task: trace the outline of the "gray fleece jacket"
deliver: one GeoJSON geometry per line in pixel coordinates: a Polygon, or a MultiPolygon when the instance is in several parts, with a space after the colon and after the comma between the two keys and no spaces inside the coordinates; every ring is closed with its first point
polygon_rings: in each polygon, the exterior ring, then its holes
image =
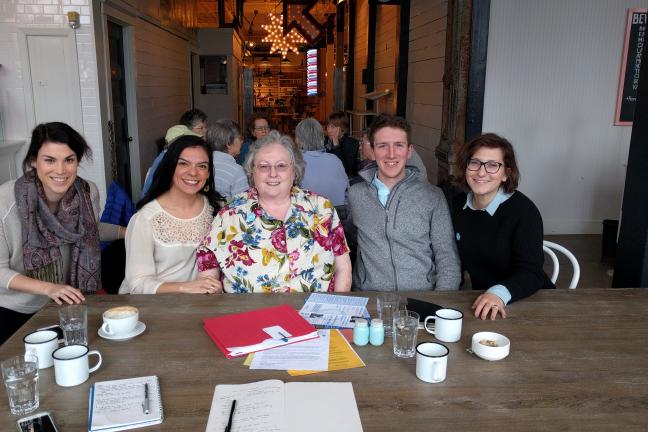
{"type": "Polygon", "coordinates": [[[376,187],[372,183],[376,170],[376,165],[372,164],[358,174],[365,180],[353,185],[349,191],[349,207],[353,222],[357,229],[358,252],[353,274],[353,288],[361,290],[391,291],[438,290],[457,290],[460,283],[460,262],[454,237],[454,233],[445,197],[440,189],[421,179],[417,169],[407,165],[405,178],[392,188],[385,207],[380,203],[376,187]]]}

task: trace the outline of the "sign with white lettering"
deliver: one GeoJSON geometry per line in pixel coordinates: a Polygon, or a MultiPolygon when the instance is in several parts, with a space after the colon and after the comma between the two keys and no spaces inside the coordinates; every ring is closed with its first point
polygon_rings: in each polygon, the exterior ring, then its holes
{"type": "Polygon", "coordinates": [[[625,39],[616,108],[615,121],[615,125],[632,125],[634,114],[641,62],[642,53],[645,46],[646,36],[646,29],[648,25],[648,8],[633,8],[628,10],[628,15],[625,35],[625,39]]]}

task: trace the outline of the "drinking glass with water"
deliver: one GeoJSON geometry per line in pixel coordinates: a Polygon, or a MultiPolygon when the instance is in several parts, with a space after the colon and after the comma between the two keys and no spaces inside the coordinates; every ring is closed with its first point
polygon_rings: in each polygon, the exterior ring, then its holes
{"type": "Polygon", "coordinates": [[[378,317],[383,321],[385,333],[385,336],[391,336],[392,332],[392,324],[394,312],[399,310],[400,296],[394,292],[380,292],[377,297],[377,307],[378,317]]]}
{"type": "Polygon", "coordinates": [[[2,362],[1,366],[3,379],[7,389],[10,410],[13,415],[24,415],[33,411],[39,407],[38,364],[38,359],[34,354],[28,353],[28,354],[16,356],[2,362]]]}
{"type": "Polygon", "coordinates": [[[393,341],[393,352],[396,357],[409,358],[414,357],[416,345],[419,320],[419,315],[418,313],[406,310],[399,310],[394,312],[392,333],[393,341]]]}
{"type": "Polygon", "coordinates": [[[80,345],[87,345],[87,305],[67,305],[59,308],[59,313],[60,325],[63,330],[64,335],[65,345],[79,344],[80,345]]]}

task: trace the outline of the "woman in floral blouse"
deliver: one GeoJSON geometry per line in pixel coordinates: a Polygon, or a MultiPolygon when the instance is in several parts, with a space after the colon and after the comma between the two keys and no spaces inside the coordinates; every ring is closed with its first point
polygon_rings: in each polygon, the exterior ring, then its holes
{"type": "Polygon", "coordinates": [[[222,277],[224,291],[236,293],[255,292],[274,292],[349,291],[351,284],[351,264],[343,229],[335,209],[329,200],[316,194],[296,187],[303,177],[304,165],[300,152],[296,151],[291,138],[272,130],[267,136],[261,139],[252,147],[243,167],[251,185],[249,190],[233,197],[232,201],[220,211],[214,220],[210,234],[206,236],[197,254],[198,269],[201,276],[222,277]]]}

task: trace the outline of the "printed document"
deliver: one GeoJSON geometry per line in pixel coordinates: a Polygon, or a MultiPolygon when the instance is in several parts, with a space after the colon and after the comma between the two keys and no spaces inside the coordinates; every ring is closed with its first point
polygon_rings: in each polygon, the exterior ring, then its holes
{"type": "Polygon", "coordinates": [[[291,370],[307,370],[324,371],[328,369],[329,357],[330,335],[329,330],[318,330],[319,338],[283,346],[255,353],[255,354],[249,369],[291,370]]]}
{"type": "Polygon", "coordinates": [[[353,328],[353,324],[352,319],[359,317],[369,317],[366,307],[368,301],[367,297],[346,296],[320,293],[311,293],[299,313],[303,317],[310,323],[314,325],[330,328],[353,328]]]}

